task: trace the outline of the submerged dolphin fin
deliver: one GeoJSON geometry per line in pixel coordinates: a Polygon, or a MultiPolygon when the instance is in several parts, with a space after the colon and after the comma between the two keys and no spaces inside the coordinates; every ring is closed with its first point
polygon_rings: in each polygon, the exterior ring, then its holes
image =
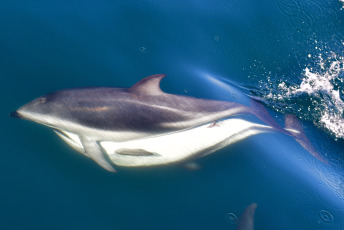
{"type": "Polygon", "coordinates": [[[307,137],[303,130],[299,121],[296,116],[295,116],[291,114],[287,114],[285,120],[285,127],[289,132],[301,146],[305,149],[313,156],[322,162],[328,164],[327,160],[322,157],[314,148],[307,137]]]}
{"type": "Polygon", "coordinates": [[[251,99],[251,109],[253,114],[268,125],[272,127],[277,131],[278,131],[287,135],[290,135],[290,133],[288,132],[277,123],[271,116],[265,107],[259,102],[253,99],[251,99]]]}
{"type": "Polygon", "coordinates": [[[88,157],[89,157],[85,152],[84,148],[82,144],[78,135],[74,134],[64,131],[55,129],[54,132],[64,141],[70,146],[77,151],[88,157]]]}
{"type": "Polygon", "coordinates": [[[251,204],[245,208],[245,209],[242,213],[240,217],[239,222],[236,228],[236,230],[253,230],[254,228],[254,219],[255,211],[257,207],[257,204],[255,203],[253,203],[251,204]]]}
{"type": "Polygon", "coordinates": [[[100,147],[96,141],[88,139],[89,138],[84,137],[80,137],[81,143],[83,144],[85,151],[89,157],[99,164],[102,167],[107,170],[111,172],[117,172],[107,160],[104,155],[100,147]]]}
{"type": "Polygon", "coordinates": [[[161,74],[155,74],[157,75],[152,75],[145,78],[141,80],[134,85],[130,88],[129,87],[128,91],[135,94],[152,95],[160,95],[165,93],[160,89],[160,84],[161,80],[167,75],[161,74]]]}
{"type": "Polygon", "coordinates": [[[195,170],[198,170],[202,168],[203,167],[199,164],[195,162],[191,161],[186,163],[182,166],[186,169],[191,171],[195,170]]]}
{"type": "Polygon", "coordinates": [[[251,99],[251,112],[264,122],[275,129],[275,130],[290,136],[294,137],[297,142],[306,150],[313,156],[322,162],[327,164],[328,163],[314,148],[305,134],[298,119],[294,115],[290,114],[287,114],[285,118],[285,128],[282,128],[270,115],[264,106],[262,105],[257,101],[253,99],[251,99]]]}

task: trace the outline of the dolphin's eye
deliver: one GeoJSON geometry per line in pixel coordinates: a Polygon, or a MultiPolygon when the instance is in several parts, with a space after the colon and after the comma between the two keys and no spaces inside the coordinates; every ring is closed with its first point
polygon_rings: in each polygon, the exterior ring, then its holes
{"type": "Polygon", "coordinates": [[[38,98],[32,102],[32,104],[36,105],[40,105],[43,104],[47,101],[47,98],[45,97],[42,97],[38,98]]]}
{"type": "Polygon", "coordinates": [[[39,98],[38,103],[42,104],[46,102],[47,100],[47,98],[45,97],[41,97],[43,98],[39,98]]]}

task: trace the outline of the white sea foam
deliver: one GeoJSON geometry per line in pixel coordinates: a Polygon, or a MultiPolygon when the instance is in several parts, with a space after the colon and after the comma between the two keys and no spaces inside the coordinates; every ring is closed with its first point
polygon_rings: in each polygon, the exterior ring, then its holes
{"type": "Polygon", "coordinates": [[[343,5],[341,9],[341,10],[344,9],[344,0],[338,0],[343,3],[343,5]]]}
{"type": "MultiPolygon", "coordinates": [[[[318,61],[312,64],[313,67],[304,68],[300,83],[293,83],[292,81],[273,78],[268,77],[267,82],[260,82],[260,85],[263,90],[263,98],[267,100],[266,103],[278,111],[289,113],[293,113],[304,119],[313,121],[316,126],[326,129],[337,138],[344,138],[344,102],[343,98],[344,92],[344,58],[332,52],[325,52],[321,49],[317,47],[315,48],[322,53],[317,57],[318,61]]],[[[309,58],[314,55],[308,55],[309,58]]]]}
{"type": "Polygon", "coordinates": [[[295,98],[301,95],[306,94],[313,98],[314,104],[316,108],[320,113],[319,125],[327,129],[331,132],[338,138],[344,138],[344,103],[340,96],[341,85],[343,87],[344,80],[343,76],[344,70],[344,58],[333,53],[326,59],[319,55],[318,69],[306,68],[304,70],[302,82],[298,85],[288,86],[283,82],[278,85],[279,92],[278,96],[274,95],[274,99],[289,98],[295,98]]]}

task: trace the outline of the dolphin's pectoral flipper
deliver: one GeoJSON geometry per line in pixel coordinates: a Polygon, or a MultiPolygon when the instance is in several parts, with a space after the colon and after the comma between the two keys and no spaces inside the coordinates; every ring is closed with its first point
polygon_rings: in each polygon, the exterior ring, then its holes
{"type": "Polygon", "coordinates": [[[116,172],[116,171],[113,167],[107,160],[105,156],[97,142],[93,140],[91,140],[85,137],[80,137],[80,139],[84,147],[84,149],[88,156],[94,160],[96,162],[102,167],[107,170],[111,172],[116,172]]]}
{"type": "Polygon", "coordinates": [[[82,144],[78,135],[64,131],[55,129],[54,132],[64,141],[70,146],[77,151],[88,157],[89,157],[85,152],[84,148],[82,144]]]}
{"type": "Polygon", "coordinates": [[[184,168],[191,171],[192,170],[198,170],[202,168],[203,167],[199,164],[195,162],[191,161],[186,163],[183,165],[184,168]]]}
{"type": "Polygon", "coordinates": [[[313,156],[322,162],[328,164],[327,160],[322,157],[314,148],[307,137],[303,130],[299,121],[296,116],[295,116],[291,114],[287,114],[285,118],[285,127],[289,132],[301,146],[305,149],[313,156]]]}
{"type": "Polygon", "coordinates": [[[254,219],[255,211],[257,207],[257,204],[255,203],[250,204],[252,205],[247,206],[243,212],[242,213],[240,217],[239,222],[237,226],[236,230],[253,230],[254,228],[254,219]]]}

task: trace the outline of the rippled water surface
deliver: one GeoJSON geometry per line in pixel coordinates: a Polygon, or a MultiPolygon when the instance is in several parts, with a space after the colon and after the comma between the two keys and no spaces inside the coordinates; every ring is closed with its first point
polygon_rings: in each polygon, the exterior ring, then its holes
{"type": "MultiPolygon", "coordinates": [[[[0,74],[2,81],[1,131],[0,192],[0,229],[235,229],[248,219],[253,222],[256,229],[344,229],[344,4],[343,0],[254,0],[118,1],[15,1],[2,0],[0,4],[0,74]],[[160,87],[166,92],[190,96],[233,101],[249,105],[251,96],[264,104],[275,119],[284,127],[285,114],[292,114],[300,119],[305,133],[316,150],[328,163],[323,163],[312,156],[291,137],[278,133],[267,133],[251,137],[198,160],[191,171],[180,165],[149,168],[118,168],[118,174],[109,173],[85,157],[73,151],[47,128],[32,122],[10,118],[8,114],[37,97],[56,90],[75,87],[103,86],[112,87],[129,87],[144,77],[159,73],[167,74],[160,87]],[[255,211],[254,218],[248,214],[255,211]]],[[[258,122],[255,118],[244,116],[243,118],[258,122]]],[[[250,225],[246,230],[254,229],[250,225]]]]}

